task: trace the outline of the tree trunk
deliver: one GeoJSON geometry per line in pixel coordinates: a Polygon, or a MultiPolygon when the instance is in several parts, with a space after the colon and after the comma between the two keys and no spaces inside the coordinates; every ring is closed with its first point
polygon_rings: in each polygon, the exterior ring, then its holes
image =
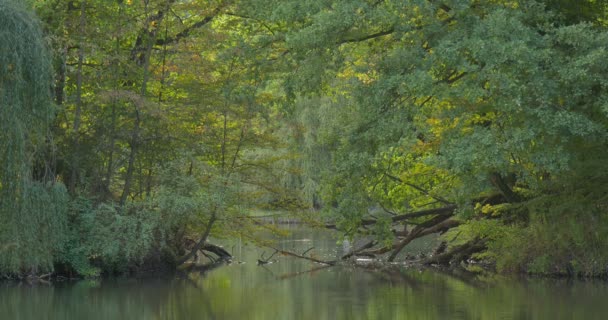
{"type": "Polygon", "coordinates": [[[86,19],[86,7],[87,1],[82,1],[81,3],[79,25],[79,42],[76,87],[76,102],[73,126],[73,152],[71,164],[71,170],[68,188],[71,193],[75,192],[77,179],[80,172],[79,167],[80,157],[79,133],[81,122],[81,115],[83,106],[82,103],[82,91],[83,77],[82,70],[84,62],[84,43],[86,19]]]}
{"type": "Polygon", "coordinates": [[[216,214],[214,211],[208,222],[206,229],[199,240],[190,251],[190,252],[185,255],[177,261],[177,266],[181,265],[189,260],[196,255],[196,254],[200,249],[204,247],[207,239],[210,234],[213,225],[217,218],[216,219],[216,214]]]}
{"type": "Polygon", "coordinates": [[[121,208],[125,203],[130,191],[133,175],[135,159],[138,149],[139,141],[140,119],[139,110],[138,112],[137,107],[135,107],[135,121],[130,143],[130,151],[127,169],[125,176],[124,186],[120,201],[121,208]]]}

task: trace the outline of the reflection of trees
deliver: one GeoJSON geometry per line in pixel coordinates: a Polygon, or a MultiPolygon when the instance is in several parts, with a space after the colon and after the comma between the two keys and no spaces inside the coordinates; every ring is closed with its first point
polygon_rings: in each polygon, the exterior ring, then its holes
{"type": "Polygon", "coordinates": [[[317,272],[321,270],[333,267],[332,265],[324,265],[317,267],[307,270],[298,272],[288,273],[278,276],[277,279],[282,280],[284,280],[296,277],[303,275],[313,275],[317,272]]]}
{"type": "MultiPolygon", "coordinates": [[[[482,278],[461,270],[421,269],[397,267],[382,269],[365,269],[346,266],[328,267],[289,257],[277,257],[277,262],[263,266],[255,265],[262,249],[252,248],[239,258],[246,263],[226,265],[220,268],[212,264],[182,275],[176,279],[153,279],[94,282],[59,283],[51,287],[42,286],[34,287],[0,284],[0,318],[5,319],[64,319],[68,316],[77,319],[315,319],[323,320],[396,319],[558,319],[568,318],[593,319],[605,313],[608,288],[605,284],[527,279],[524,283],[516,279],[499,277],[482,278]]],[[[291,241],[289,249],[302,253],[313,245],[321,250],[334,246],[336,242],[320,232],[307,230],[294,232],[293,239],[311,238],[309,242],[291,241]]]]}

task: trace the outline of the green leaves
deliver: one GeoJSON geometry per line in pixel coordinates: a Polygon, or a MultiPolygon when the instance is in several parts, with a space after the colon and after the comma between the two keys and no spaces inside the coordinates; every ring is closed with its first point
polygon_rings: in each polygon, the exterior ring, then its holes
{"type": "MultiPolygon", "coordinates": [[[[510,189],[527,191],[522,199],[538,197],[547,191],[542,186],[568,173],[569,179],[581,176],[580,163],[585,163],[591,154],[604,155],[601,145],[608,144],[606,108],[608,44],[606,30],[587,24],[563,24],[559,18],[539,3],[449,1],[436,4],[425,1],[386,1],[369,5],[353,2],[342,7],[345,11],[338,15],[339,8],[323,8],[309,14],[289,32],[295,50],[310,55],[299,59],[298,75],[305,79],[300,83],[290,83],[295,96],[316,96],[320,98],[296,99],[296,106],[316,119],[300,119],[305,128],[317,133],[332,132],[323,139],[308,140],[308,149],[322,148],[332,161],[323,163],[324,175],[317,178],[327,204],[333,205],[336,218],[348,233],[358,228],[360,221],[371,216],[367,209],[380,203],[390,211],[399,213],[424,206],[437,206],[437,198],[461,204],[477,201],[497,192],[513,200],[518,198],[510,189]],[[358,41],[343,41],[356,34],[371,34],[389,28],[392,32],[358,41]],[[510,177],[509,185],[491,180],[495,176],[510,177]],[[303,84],[311,79],[316,81],[314,86],[303,84]],[[324,102],[304,104],[306,100],[324,102]],[[320,72],[334,78],[321,77],[320,72]]],[[[525,220],[524,215],[509,207],[500,214],[525,220]]],[[[472,211],[463,206],[459,211],[472,211]]],[[[523,242],[530,235],[521,235],[523,242]]],[[[481,236],[489,238],[480,228],[481,236]]],[[[502,222],[495,222],[500,230],[502,222]]]]}
{"type": "Polygon", "coordinates": [[[0,257],[0,274],[20,274],[26,272],[35,273],[52,270],[57,254],[61,250],[65,240],[64,236],[67,226],[67,193],[62,185],[53,181],[54,177],[44,174],[40,182],[33,181],[32,175],[34,160],[38,160],[36,153],[42,150],[41,146],[48,135],[48,126],[52,120],[55,111],[50,100],[51,68],[49,54],[37,19],[19,3],[12,1],[1,1],[0,6],[0,77],[0,146],[2,150],[0,156],[0,242],[6,244],[0,257]]]}

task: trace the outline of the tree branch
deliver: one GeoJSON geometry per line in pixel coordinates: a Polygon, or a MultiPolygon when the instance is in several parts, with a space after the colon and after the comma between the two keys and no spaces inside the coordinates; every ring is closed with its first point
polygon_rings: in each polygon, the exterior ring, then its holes
{"type": "Polygon", "coordinates": [[[438,201],[448,205],[453,205],[453,203],[447,200],[437,196],[431,195],[429,191],[411,183],[403,181],[403,180],[399,178],[388,173],[384,173],[384,175],[394,181],[405,185],[415,189],[428,196],[438,201]]]}
{"type": "Polygon", "coordinates": [[[307,260],[314,262],[332,266],[336,264],[336,260],[329,261],[325,261],[306,256],[298,254],[293,252],[282,250],[273,247],[269,247],[275,250],[279,253],[285,255],[294,257],[307,260]]]}
{"type": "MultiPolygon", "coordinates": [[[[445,207],[423,210],[394,216],[390,219],[393,223],[407,220],[409,219],[422,217],[432,215],[451,215],[457,207],[454,205],[450,205],[445,207]]],[[[361,223],[362,226],[369,225],[377,224],[377,220],[371,219],[363,219],[361,223]]],[[[336,224],[326,224],[325,227],[331,229],[336,229],[336,224]]]]}
{"type": "Polygon", "coordinates": [[[190,259],[195,256],[196,252],[197,252],[204,247],[207,239],[211,231],[212,227],[214,223],[217,219],[216,215],[214,211],[209,220],[206,229],[203,234],[199,240],[190,251],[190,252],[181,258],[177,261],[177,265],[181,265],[186,262],[190,259]]]}
{"type": "Polygon", "coordinates": [[[201,20],[187,27],[183,30],[172,37],[163,39],[157,39],[155,43],[157,45],[164,45],[178,42],[182,39],[188,37],[193,30],[200,28],[204,26],[210,22],[219,14],[221,7],[218,7],[213,11],[212,15],[205,17],[201,20]]]}
{"type": "Polygon", "coordinates": [[[390,256],[389,255],[388,261],[392,262],[403,248],[412,241],[423,236],[439,232],[459,225],[460,223],[457,221],[445,216],[439,216],[434,218],[427,222],[415,227],[409,235],[405,239],[393,246],[394,249],[390,256]]]}
{"type": "Polygon", "coordinates": [[[350,43],[361,42],[380,37],[392,34],[395,30],[393,26],[390,29],[372,34],[356,38],[353,38],[343,39],[336,44],[341,45],[346,43],[350,43]]]}

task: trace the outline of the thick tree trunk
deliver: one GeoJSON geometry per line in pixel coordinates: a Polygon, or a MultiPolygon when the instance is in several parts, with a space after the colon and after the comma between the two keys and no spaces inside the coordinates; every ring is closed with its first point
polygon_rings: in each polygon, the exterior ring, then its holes
{"type": "Polygon", "coordinates": [[[492,173],[490,176],[490,180],[495,187],[500,191],[507,201],[511,203],[520,202],[521,198],[516,194],[502,176],[498,173],[492,173]]]}
{"type": "Polygon", "coordinates": [[[177,265],[181,265],[183,264],[195,256],[198,251],[202,249],[205,245],[214,224],[216,220],[216,213],[214,212],[211,216],[206,228],[199,240],[189,252],[181,258],[177,260],[177,265]]]}
{"type": "Polygon", "coordinates": [[[223,248],[219,246],[212,244],[206,242],[201,248],[200,250],[201,250],[213,253],[217,255],[221,260],[228,260],[232,259],[232,255],[229,253],[223,248]]]}

